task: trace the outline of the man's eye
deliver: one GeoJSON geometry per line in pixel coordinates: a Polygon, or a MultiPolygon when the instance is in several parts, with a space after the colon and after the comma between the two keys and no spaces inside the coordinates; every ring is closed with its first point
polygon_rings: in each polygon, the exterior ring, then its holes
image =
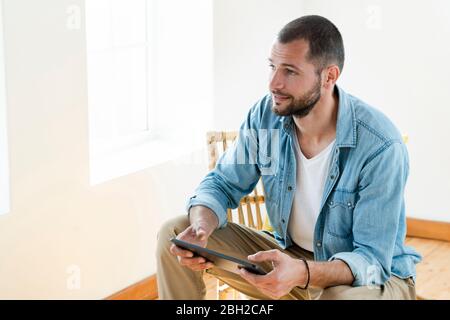
{"type": "Polygon", "coordinates": [[[286,69],[287,74],[291,75],[295,75],[297,73],[295,71],[287,69],[287,71],[286,69]]]}

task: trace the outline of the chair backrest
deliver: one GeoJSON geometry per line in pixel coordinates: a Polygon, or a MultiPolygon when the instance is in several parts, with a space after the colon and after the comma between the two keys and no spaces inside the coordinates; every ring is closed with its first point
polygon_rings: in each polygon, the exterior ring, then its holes
{"type": "MultiPolygon", "coordinates": [[[[265,194],[262,183],[261,178],[252,192],[241,199],[238,208],[233,210],[227,208],[228,221],[246,225],[247,226],[259,230],[263,229],[267,224],[266,216],[267,217],[265,205],[265,194]]],[[[207,145],[209,165],[208,164],[209,171],[215,168],[217,161],[229,146],[232,145],[239,133],[235,131],[207,132],[207,145]]]]}

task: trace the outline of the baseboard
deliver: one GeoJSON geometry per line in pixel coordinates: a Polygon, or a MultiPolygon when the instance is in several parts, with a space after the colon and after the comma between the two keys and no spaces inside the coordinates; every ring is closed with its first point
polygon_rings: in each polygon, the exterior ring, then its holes
{"type": "Polygon", "coordinates": [[[418,219],[414,218],[407,218],[407,235],[411,237],[425,238],[429,239],[445,241],[450,241],[450,223],[446,222],[435,221],[418,219]]]}
{"type": "Polygon", "coordinates": [[[107,300],[154,300],[158,298],[157,288],[156,275],[151,276],[146,278],[110,296],[105,299],[107,300]]]}

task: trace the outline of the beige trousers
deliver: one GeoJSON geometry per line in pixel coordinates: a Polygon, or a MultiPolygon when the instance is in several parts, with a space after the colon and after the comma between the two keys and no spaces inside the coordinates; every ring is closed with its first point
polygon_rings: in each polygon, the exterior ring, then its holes
{"type": "MultiPolygon", "coordinates": [[[[176,236],[190,225],[187,215],[183,215],[168,221],[162,226],[158,234],[157,249],[157,276],[158,294],[160,299],[204,299],[206,294],[205,285],[203,279],[203,272],[193,271],[179,264],[178,259],[169,252],[171,243],[169,239],[176,236]]],[[[257,231],[239,224],[229,223],[226,228],[215,230],[208,240],[207,248],[244,259],[251,254],[261,251],[277,249],[295,258],[303,257],[309,260],[314,260],[313,253],[305,250],[295,245],[283,250],[271,236],[261,231],[257,231]]],[[[414,282],[410,279],[403,279],[393,276],[382,287],[376,288],[363,286],[357,287],[342,285],[331,287],[324,289],[311,288],[304,290],[297,287],[281,299],[309,300],[314,299],[336,300],[363,299],[416,299],[414,282]]],[[[241,292],[256,299],[269,299],[237,274],[216,268],[210,268],[207,272],[241,292]]]]}

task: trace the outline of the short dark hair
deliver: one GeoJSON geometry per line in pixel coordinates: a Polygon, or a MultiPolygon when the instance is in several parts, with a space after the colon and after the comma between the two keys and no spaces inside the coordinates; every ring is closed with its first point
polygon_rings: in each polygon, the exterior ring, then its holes
{"type": "Polygon", "coordinates": [[[322,16],[314,15],[307,15],[296,19],[290,22],[281,29],[277,36],[277,41],[284,44],[301,39],[307,41],[309,45],[309,50],[307,59],[315,64],[321,70],[331,63],[336,63],[342,73],[345,55],[342,36],[336,26],[330,21],[322,16]]]}

